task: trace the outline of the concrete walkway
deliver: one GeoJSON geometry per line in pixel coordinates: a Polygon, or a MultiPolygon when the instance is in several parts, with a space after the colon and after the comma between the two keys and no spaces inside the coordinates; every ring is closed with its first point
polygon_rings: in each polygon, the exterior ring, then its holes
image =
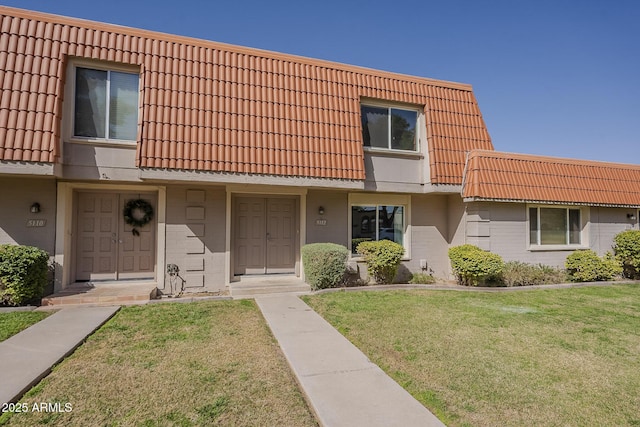
{"type": "Polygon", "coordinates": [[[0,343],[0,361],[2,368],[2,372],[0,384],[0,404],[17,401],[20,397],[41,379],[48,374],[53,366],[75,350],[88,336],[117,312],[120,307],[115,305],[110,307],[80,307],[63,309],[19,333],[0,343]]]}
{"type": "Polygon", "coordinates": [[[377,426],[445,426],[437,418],[373,363],[359,350],[301,300],[294,296],[256,297],[257,303],[279,344],[321,425],[328,426],[372,427],[377,426]]]}

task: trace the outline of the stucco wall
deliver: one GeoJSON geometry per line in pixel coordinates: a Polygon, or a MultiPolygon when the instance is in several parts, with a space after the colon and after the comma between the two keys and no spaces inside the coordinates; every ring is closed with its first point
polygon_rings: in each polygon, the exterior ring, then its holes
{"type": "Polygon", "coordinates": [[[448,205],[448,225],[449,239],[448,239],[450,246],[457,246],[465,243],[465,211],[466,207],[460,196],[457,194],[447,195],[448,205]]]}
{"type": "Polygon", "coordinates": [[[403,264],[412,272],[421,272],[420,260],[426,260],[427,272],[433,274],[436,278],[448,279],[450,275],[450,266],[447,253],[451,236],[449,197],[445,195],[413,195],[411,199],[411,259],[403,264]]]}
{"type": "Polygon", "coordinates": [[[330,242],[335,243],[349,247],[348,242],[348,193],[335,191],[318,191],[314,190],[307,193],[306,202],[306,242],[311,243],[330,242]],[[322,216],[318,212],[319,207],[323,207],[325,212],[322,216]]]}
{"type": "Polygon", "coordinates": [[[616,234],[627,229],[633,228],[638,229],[638,213],[635,209],[621,208],[592,207],[590,211],[591,226],[589,231],[590,247],[595,251],[601,255],[612,250],[613,240],[616,234]],[[626,216],[631,213],[637,219],[631,219],[626,216]]]}
{"type": "MultiPolygon", "coordinates": [[[[410,235],[408,239],[411,243],[409,250],[409,258],[402,262],[403,266],[398,273],[406,277],[409,272],[421,272],[421,260],[426,261],[427,268],[424,272],[429,272],[440,278],[449,278],[450,270],[447,254],[448,247],[451,237],[448,211],[450,202],[448,195],[411,195],[410,222],[410,235]]],[[[348,205],[349,197],[347,192],[327,191],[314,191],[307,192],[307,243],[328,242],[338,243],[350,248],[348,240],[349,227],[348,220],[349,210],[348,205]],[[318,215],[318,206],[324,207],[325,215],[318,215]],[[317,225],[316,220],[326,220],[326,225],[317,225]]],[[[367,277],[366,265],[361,262],[357,262],[361,278],[367,277]]],[[[461,205],[454,217],[456,224],[452,227],[455,231],[462,212],[461,205]]]]}
{"type": "MultiPolygon", "coordinates": [[[[190,292],[199,291],[221,291],[225,289],[225,249],[226,193],[223,187],[171,186],[167,188],[166,233],[166,263],[178,265],[181,277],[185,280],[185,290],[190,292]]],[[[169,292],[170,281],[168,279],[164,291],[169,292]]],[[[166,271],[166,266],[159,266],[160,271],[166,271]]]]}
{"type": "Polygon", "coordinates": [[[135,165],[135,157],[136,151],[135,146],[116,147],[84,143],[72,143],[66,142],[64,146],[63,165],[63,177],[67,179],[117,181],[140,182],[139,170],[135,165]]]}
{"type": "MultiPolygon", "coordinates": [[[[527,236],[529,232],[527,222],[527,205],[522,203],[468,203],[465,217],[466,229],[466,243],[475,244],[502,256],[505,261],[515,260],[532,263],[539,263],[555,266],[563,266],[566,258],[574,250],[542,250],[529,248],[527,242],[527,236]]],[[[583,235],[585,247],[591,248],[601,255],[612,248],[613,238],[618,232],[637,226],[637,222],[627,219],[627,213],[634,213],[634,209],[616,208],[603,208],[593,207],[583,209],[583,216],[585,231],[583,235]]]]}
{"type": "Polygon", "coordinates": [[[47,251],[50,255],[54,255],[56,218],[56,184],[53,178],[23,178],[1,177],[0,182],[0,244],[15,244],[35,246],[47,251]],[[39,203],[41,212],[34,214],[30,212],[30,207],[35,202],[39,203]],[[37,225],[41,225],[44,219],[44,226],[32,227],[27,225],[29,220],[38,220],[37,225]]]}
{"type": "Polygon", "coordinates": [[[396,153],[377,153],[373,151],[365,151],[364,161],[366,178],[365,183],[365,189],[369,191],[407,192],[422,192],[421,184],[425,182],[423,171],[429,168],[424,166],[424,160],[419,154],[409,155],[404,155],[396,153]]]}

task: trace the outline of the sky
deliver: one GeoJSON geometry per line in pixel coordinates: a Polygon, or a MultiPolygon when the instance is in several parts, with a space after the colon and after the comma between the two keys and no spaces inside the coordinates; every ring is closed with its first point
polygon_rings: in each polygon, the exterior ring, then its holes
{"type": "Polygon", "coordinates": [[[418,76],[471,84],[496,150],[502,151],[640,164],[640,0],[441,0],[369,1],[352,0],[294,1],[272,0],[153,0],[113,0],[106,2],[79,0],[0,0],[3,5],[40,11],[326,60],[418,76]]]}

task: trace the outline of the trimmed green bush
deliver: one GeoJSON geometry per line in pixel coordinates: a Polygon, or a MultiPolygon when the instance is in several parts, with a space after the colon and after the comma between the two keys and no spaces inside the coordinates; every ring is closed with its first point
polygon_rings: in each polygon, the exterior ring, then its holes
{"type": "Polygon", "coordinates": [[[624,277],[635,279],[640,279],[640,230],[627,230],[617,234],[614,238],[614,245],[613,247],[616,259],[621,263],[624,277]]]}
{"type": "Polygon", "coordinates": [[[413,273],[411,278],[409,282],[411,284],[432,284],[436,282],[436,280],[433,276],[433,275],[425,273],[413,273]]]}
{"type": "Polygon", "coordinates": [[[41,298],[47,281],[48,265],[49,256],[47,252],[36,247],[11,245],[0,245],[0,305],[21,305],[41,298]]]}
{"type": "Polygon", "coordinates": [[[346,263],[349,253],[347,248],[338,244],[328,243],[313,243],[302,247],[301,252],[306,280],[310,285],[313,290],[328,288],[338,286],[342,282],[346,269],[346,263]]]}
{"type": "Polygon", "coordinates": [[[578,250],[567,256],[565,263],[566,268],[571,280],[579,282],[601,281],[610,280],[617,275],[622,274],[622,268],[620,264],[609,251],[602,259],[592,250],[578,250]]]}
{"type": "Polygon", "coordinates": [[[508,261],[505,265],[500,277],[502,284],[507,287],[518,286],[526,286],[561,283],[567,281],[566,271],[562,269],[541,264],[532,264],[516,261],[508,261]]]}
{"type": "Polygon", "coordinates": [[[367,241],[359,243],[356,249],[357,253],[362,255],[367,267],[369,275],[377,284],[387,284],[392,283],[395,277],[401,260],[404,254],[404,247],[397,243],[387,240],[381,240],[379,241],[367,241]]]}
{"type": "Polygon", "coordinates": [[[359,244],[365,241],[370,241],[373,239],[369,238],[353,238],[351,242],[352,248],[352,252],[355,253],[356,253],[357,247],[359,244]]]}
{"type": "Polygon", "coordinates": [[[463,245],[450,248],[448,252],[454,274],[456,275],[458,283],[465,286],[477,286],[495,278],[501,273],[504,267],[504,262],[499,255],[483,250],[476,246],[468,244],[463,245]]]}

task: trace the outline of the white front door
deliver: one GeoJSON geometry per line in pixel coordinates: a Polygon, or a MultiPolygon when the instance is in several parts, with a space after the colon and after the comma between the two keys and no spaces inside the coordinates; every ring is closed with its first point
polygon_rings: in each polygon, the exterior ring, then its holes
{"type": "Polygon", "coordinates": [[[132,199],[142,198],[150,203],[156,212],[156,199],[154,194],[102,192],[78,192],[77,202],[76,251],[76,281],[137,279],[153,279],[155,275],[155,236],[156,225],[155,218],[149,223],[136,229],[137,233],[133,233],[133,228],[124,221],[123,210],[126,203],[132,199]]]}

